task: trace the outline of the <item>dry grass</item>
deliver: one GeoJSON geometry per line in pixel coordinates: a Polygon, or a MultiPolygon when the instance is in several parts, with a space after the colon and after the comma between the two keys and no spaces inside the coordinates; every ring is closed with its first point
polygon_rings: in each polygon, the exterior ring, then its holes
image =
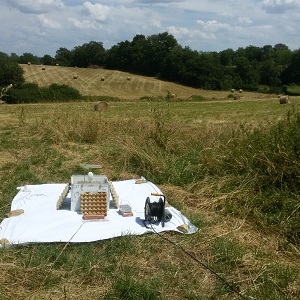
{"type": "MultiPolygon", "coordinates": [[[[300,298],[299,249],[285,246],[286,241],[273,231],[259,228],[244,218],[237,218],[231,215],[224,215],[218,205],[243,194],[248,183],[242,181],[239,188],[222,194],[217,192],[220,186],[227,186],[229,176],[217,182],[209,178],[184,186],[166,183],[160,185],[171,205],[179,209],[200,229],[194,235],[182,235],[170,232],[162,235],[174,242],[177,247],[155,234],[135,237],[125,237],[81,245],[63,244],[31,245],[0,250],[0,299],[201,299],[241,299],[238,295],[229,290],[209,271],[188,256],[181,247],[240,289],[241,294],[258,299],[296,299],[300,298]]],[[[239,118],[252,122],[272,116],[280,117],[285,113],[270,102],[255,98],[251,104],[251,112],[248,105],[241,102],[222,107],[223,103],[176,103],[169,108],[158,103],[122,102],[111,103],[105,115],[92,111],[92,103],[9,105],[1,106],[1,151],[3,158],[0,162],[0,173],[2,185],[0,191],[1,202],[0,207],[1,217],[9,210],[9,205],[15,193],[15,187],[26,183],[43,182],[65,182],[81,163],[98,163],[103,166],[102,173],[108,175],[109,179],[118,180],[140,177],[139,172],[128,168],[129,160],[136,156],[143,158],[155,173],[156,168],[164,168],[165,161],[159,153],[162,146],[170,156],[186,147],[192,149],[196,140],[202,140],[205,149],[220,147],[220,136],[232,127],[239,118]],[[153,110],[158,107],[162,108],[159,117],[153,120],[153,110]],[[157,128],[158,124],[164,128],[161,133],[157,128]],[[162,134],[166,132],[171,133],[166,137],[162,134]],[[31,174],[38,174],[37,179],[31,174]]],[[[109,73],[105,70],[85,70],[91,72],[99,72],[99,79],[105,75],[105,83],[109,83],[109,73]]],[[[51,68],[44,70],[37,69],[42,77],[51,68]]],[[[63,78],[72,78],[73,70],[63,78]]],[[[134,83],[135,76],[129,81],[124,84],[134,83]]],[[[77,69],[79,83],[82,76],[77,69]]],[[[119,74],[120,78],[126,78],[125,74],[119,74]]]]}
{"type": "MultiPolygon", "coordinates": [[[[168,92],[177,94],[177,98],[182,99],[187,99],[193,96],[202,96],[208,99],[226,99],[230,91],[206,91],[199,89],[192,88],[166,81],[162,81],[155,78],[136,75],[114,70],[79,68],[56,66],[47,66],[46,70],[42,71],[39,65],[21,65],[25,73],[24,75],[26,82],[34,82],[41,86],[47,86],[54,83],[59,84],[66,84],[74,88],[78,89],[81,94],[87,96],[104,96],[116,97],[120,99],[126,100],[138,99],[145,96],[152,97],[166,96],[168,92]],[[74,80],[72,75],[76,73],[79,79],[74,80]],[[131,78],[130,82],[127,79],[129,74],[131,78]],[[100,80],[105,76],[105,81],[100,80]]],[[[241,98],[245,100],[261,97],[263,95],[256,93],[244,92],[241,98]]]]}

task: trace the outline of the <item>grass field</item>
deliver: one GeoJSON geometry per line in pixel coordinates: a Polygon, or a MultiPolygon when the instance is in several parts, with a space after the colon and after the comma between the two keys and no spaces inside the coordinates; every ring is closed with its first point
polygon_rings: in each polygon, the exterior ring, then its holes
{"type": "MultiPolygon", "coordinates": [[[[272,220],[279,216],[260,209],[251,202],[267,195],[258,192],[284,161],[271,160],[268,151],[273,152],[272,143],[265,148],[253,149],[269,136],[265,132],[288,118],[288,122],[299,108],[300,97],[292,97],[290,105],[280,105],[276,96],[245,93],[240,100],[227,100],[228,91],[216,92],[195,90],[147,78],[133,76],[130,82],[125,81],[127,74],[115,71],[99,70],[75,70],[79,76],[76,80],[72,77],[75,69],[51,67],[52,75],[46,78],[49,69],[31,65],[25,75],[28,81],[35,81],[40,84],[59,83],[74,84],[89,95],[90,91],[83,84],[89,82],[94,95],[116,96],[124,101],[109,102],[107,113],[94,112],[92,102],[15,105],[0,105],[0,181],[0,221],[8,213],[18,185],[69,181],[71,175],[83,172],[78,166],[83,163],[99,164],[103,165],[102,173],[112,180],[138,178],[142,175],[159,186],[171,204],[182,211],[200,230],[192,235],[182,235],[168,232],[161,235],[129,236],[85,244],[38,244],[0,249],[0,299],[215,299],[300,299],[300,255],[299,244],[290,242],[287,232],[299,215],[299,202],[289,202],[294,205],[288,215],[280,215],[280,223],[272,220]],[[169,89],[185,100],[197,92],[208,101],[138,101],[141,96],[155,97],[166,94],[169,89]],[[258,167],[268,171],[266,176],[251,164],[252,151],[263,165],[258,167]],[[101,88],[98,78],[105,73],[106,90],[101,88]],[[202,265],[204,264],[223,278],[233,289],[202,265]]],[[[293,166],[298,169],[298,161],[286,165],[286,172],[294,174],[293,166]]],[[[281,128],[286,139],[292,134],[283,127],[274,127],[276,132],[281,128]]],[[[267,199],[280,198],[284,195],[277,190],[267,199]]],[[[279,150],[284,152],[290,163],[287,145],[279,150]]],[[[276,184],[277,173],[270,180],[276,184]]],[[[284,199],[287,204],[292,193],[284,199]]]]}
{"type": "MultiPolygon", "coordinates": [[[[62,84],[66,84],[79,90],[82,95],[89,96],[103,96],[116,97],[125,100],[138,99],[142,97],[153,97],[166,96],[168,92],[177,94],[177,98],[187,99],[193,96],[202,96],[208,99],[226,99],[230,91],[205,91],[180,85],[172,82],[162,81],[152,77],[141,76],[115,70],[97,69],[51,66],[46,66],[44,70],[42,66],[38,65],[20,65],[24,71],[24,75],[26,82],[34,82],[42,86],[47,86],[53,83],[62,84]],[[78,78],[74,79],[75,74],[78,78]],[[127,80],[128,76],[132,79],[127,80]],[[104,81],[100,80],[104,77],[104,81]]],[[[242,95],[245,99],[266,97],[261,94],[245,92],[242,95]]]]}

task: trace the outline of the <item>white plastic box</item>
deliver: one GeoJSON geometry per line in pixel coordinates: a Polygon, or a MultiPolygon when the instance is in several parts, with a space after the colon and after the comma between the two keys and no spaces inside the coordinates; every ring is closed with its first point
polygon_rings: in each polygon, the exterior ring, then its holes
{"type": "Polygon", "coordinates": [[[71,211],[81,212],[80,211],[80,195],[84,193],[89,193],[106,192],[107,202],[107,210],[109,210],[110,193],[110,189],[107,177],[104,175],[95,175],[91,176],[85,175],[72,175],[71,178],[71,211]]]}

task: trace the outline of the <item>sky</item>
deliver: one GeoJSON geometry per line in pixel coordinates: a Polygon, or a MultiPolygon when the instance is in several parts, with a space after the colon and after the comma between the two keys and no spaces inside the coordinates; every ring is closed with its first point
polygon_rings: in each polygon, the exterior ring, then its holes
{"type": "Polygon", "coordinates": [[[106,0],[100,1],[92,0],[88,1],[74,0],[0,0],[0,51],[8,54],[15,53],[19,55],[30,53],[40,57],[47,54],[54,57],[58,49],[62,47],[71,50],[75,47],[91,41],[102,42],[105,49],[109,49],[120,42],[129,41],[131,42],[136,35],[141,34],[146,36],[167,32],[173,36],[181,46],[198,51],[215,51],[219,52],[230,48],[236,50],[241,47],[253,46],[262,47],[266,45],[274,46],[280,43],[287,45],[292,51],[300,48],[300,0],[106,0]]]}

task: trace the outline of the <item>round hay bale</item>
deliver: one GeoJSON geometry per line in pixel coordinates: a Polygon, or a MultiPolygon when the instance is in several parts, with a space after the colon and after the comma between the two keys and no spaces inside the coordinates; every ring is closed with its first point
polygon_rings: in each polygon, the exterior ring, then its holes
{"type": "Polygon", "coordinates": [[[282,104],[288,104],[289,103],[289,99],[288,95],[281,95],[279,99],[279,103],[282,104]]]}
{"type": "Polygon", "coordinates": [[[97,102],[94,106],[94,111],[99,111],[99,112],[103,111],[107,111],[108,107],[108,103],[104,101],[101,101],[97,102]]]}
{"type": "Polygon", "coordinates": [[[128,75],[127,80],[130,81],[131,79],[130,75],[129,77],[128,75]]]}
{"type": "Polygon", "coordinates": [[[235,93],[235,89],[231,89],[231,93],[235,93]]]}
{"type": "Polygon", "coordinates": [[[73,77],[73,79],[78,79],[78,75],[76,74],[74,74],[73,77]]]}
{"type": "Polygon", "coordinates": [[[102,76],[100,80],[103,81],[106,79],[103,77],[102,76]]]}
{"type": "Polygon", "coordinates": [[[239,89],[239,93],[243,93],[243,89],[239,89]]]}

